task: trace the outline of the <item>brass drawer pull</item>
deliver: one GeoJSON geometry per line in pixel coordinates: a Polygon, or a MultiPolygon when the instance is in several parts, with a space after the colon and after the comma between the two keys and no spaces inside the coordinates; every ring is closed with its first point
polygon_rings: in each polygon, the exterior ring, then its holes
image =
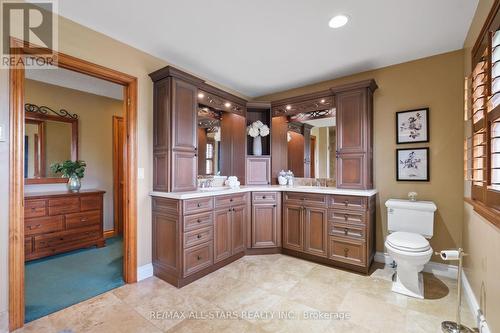
{"type": "Polygon", "coordinates": [[[201,220],[199,219],[197,219],[197,223],[201,223],[201,220]]]}
{"type": "Polygon", "coordinates": [[[348,235],[348,230],[350,229],[346,228],[344,230],[345,235],[348,235]]]}
{"type": "Polygon", "coordinates": [[[349,216],[346,214],[344,214],[345,221],[347,221],[349,216]]]}
{"type": "Polygon", "coordinates": [[[264,196],[261,198],[265,200],[266,198],[266,196],[264,196]]]}
{"type": "Polygon", "coordinates": [[[345,200],[344,203],[346,207],[349,205],[349,201],[347,200],[345,200]]]}
{"type": "Polygon", "coordinates": [[[198,261],[202,259],[202,257],[198,255],[197,258],[198,261]]]}
{"type": "Polygon", "coordinates": [[[197,207],[200,208],[201,207],[201,203],[197,203],[197,207]]]}
{"type": "Polygon", "coordinates": [[[82,222],[86,222],[87,220],[87,218],[83,218],[83,217],[79,220],[82,222]]]}
{"type": "Polygon", "coordinates": [[[344,248],[344,256],[347,257],[348,257],[349,248],[348,250],[348,248],[344,248]]]}
{"type": "Polygon", "coordinates": [[[197,236],[198,240],[199,239],[202,237],[199,233],[197,236]]]}
{"type": "Polygon", "coordinates": [[[232,202],[233,202],[233,201],[232,197],[229,201],[232,202]]]}

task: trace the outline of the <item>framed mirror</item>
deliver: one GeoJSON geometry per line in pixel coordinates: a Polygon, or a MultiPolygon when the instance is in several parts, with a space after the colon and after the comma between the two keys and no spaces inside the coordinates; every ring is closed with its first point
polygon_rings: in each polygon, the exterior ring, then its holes
{"type": "Polygon", "coordinates": [[[61,162],[67,160],[78,160],[78,116],[63,109],[56,111],[44,106],[39,106],[32,104],[25,104],[25,161],[24,165],[25,184],[39,184],[62,183],[67,182],[67,179],[54,174],[50,171],[50,165],[57,162],[61,162]]]}
{"type": "Polygon", "coordinates": [[[197,119],[198,125],[198,176],[211,176],[220,175],[221,142],[221,126],[220,122],[221,118],[221,112],[208,107],[201,107],[198,111],[198,115],[197,119]]]}

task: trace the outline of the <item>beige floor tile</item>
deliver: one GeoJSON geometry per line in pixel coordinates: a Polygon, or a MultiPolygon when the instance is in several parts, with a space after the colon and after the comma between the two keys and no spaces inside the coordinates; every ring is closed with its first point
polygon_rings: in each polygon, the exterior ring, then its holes
{"type": "Polygon", "coordinates": [[[343,288],[338,288],[333,284],[329,284],[313,281],[309,281],[306,279],[302,279],[295,287],[290,290],[288,298],[293,301],[303,304],[322,311],[337,311],[349,289],[343,288]]]}
{"type": "Polygon", "coordinates": [[[47,333],[55,333],[59,331],[54,327],[48,317],[47,316],[31,322],[27,324],[22,328],[15,331],[15,333],[38,333],[42,332],[47,333]]]}
{"type": "Polygon", "coordinates": [[[97,333],[141,333],[149,333],[162,332],[156,327],[111,293],[107,293],[50,315],[49,319],[52,325],[58,332],[65,329],[75,333],[84,333],[88,332],[97,333]]]}
{"type": "Polygon", "coordinates": [[[265,333],[259,327],[248,322],[244,320],[240,320],[228,319],[224,320],[220,319],[214,319],[210,320],[185,320],[171,329],[166,332],[171,333],[191,333],[195,332],[212,333],[265,333]]]}

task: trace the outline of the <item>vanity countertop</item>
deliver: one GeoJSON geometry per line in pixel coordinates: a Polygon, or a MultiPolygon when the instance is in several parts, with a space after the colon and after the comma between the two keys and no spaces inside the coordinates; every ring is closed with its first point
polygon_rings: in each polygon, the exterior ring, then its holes
{"type": "Polygon", "coordinates": [[[304,193],[327,194],[362,196],[370,197],[374,195],[378,192],[376,189],[366,190],[362,190],[340,189],[333,187],[300,186],[299,186],[263,185],[265,186],[242,186],[237,189],[221,188],[212,190],[208,189],[184,192],[160,192],[154,191],[150,192],[150,196],[168,198],[181,200],[231,194],[249,192],[275,191],[284,192],[299,192],[304,193]]]}

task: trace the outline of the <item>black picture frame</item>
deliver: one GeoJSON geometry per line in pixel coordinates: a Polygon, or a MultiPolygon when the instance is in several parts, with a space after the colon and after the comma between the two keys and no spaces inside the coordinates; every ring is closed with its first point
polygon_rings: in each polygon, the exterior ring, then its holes
{"type": "Polygon", "coordinates": [[[404,148],[396,149],[396,181],[401,181],[430,182],[430,151],[429,147],[420,147],[416,148],[404,148]],[[425,170],[425,178],[420,178],[416,177],[412,178],[408,177],[402,177],[400,170],[401,166],[400,159],[400,152],[409,152],[412,151],[416,151],[425,152],[425,163],[426,161],[425,170]]]}
{"type": "Polygon", "coordinates": [[[428,106],[420,108],[396,112],[395,122],[396,134],[396,144],[403,144],[424,143],[428,143],[430,140],[430,110],[428,106]],[[420,111],[424,113],[425,120],[424,118],[423,122],[425,125],[425,132],[424,130],[425,135],[424,139],[420,140],[410,140],[412,139],[405,140],[401,140],[400,131],[401,126],[400,117],[406,114],[411,113],[416,113],[420,111]]]}

